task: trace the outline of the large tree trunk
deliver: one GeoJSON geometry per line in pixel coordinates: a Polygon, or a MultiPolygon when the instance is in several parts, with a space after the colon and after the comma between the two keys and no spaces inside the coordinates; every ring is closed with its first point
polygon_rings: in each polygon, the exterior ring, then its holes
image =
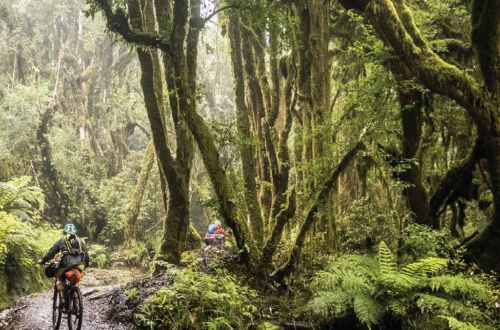
{"type": "Polygon", "coordinates": [[[411,84],[404,84],[411,79],[411,74],[405,65],[398,61],[394,61],[391,65],[391,69],[395,76],[398,83],[398,96],[399,100],[403,135],[402,144],[402,150],[400,162],[404,165],[402,172],[398,173],[398,179],[406,183],[403,192],[410,210],[413,214],[417,223],[431,226],[432,223],[429,214],[429,205],[428,194],[422,182],[421,173],[422,159],[416,159],[421,142],[423,126],[423,115],[422,111],[425,95],[422,91],[416,88],[409,87],[411,84]]]}
{"type": "Polygon", "coordinates": [[[250,221],[253,237],[257,243],[262,244],[264,233],[264,224],[258,199],[257,192],[256,174],[257,174],[254,156],[255,152],[252,142],[254,137],[250,130],[249,113],[248,108],[245,102],[245,91],[243,65],[241,47],[240,22],[239,13],[234,9],[229,16],[229,23],[228,32],[231,45],[231,57],[233,69],[235,99],[237,115],[237,122],[238,132],[241,136],[240,147],[239,145],[245,189],[246,205],[250,221]]]}
{"type": "MultiPolygon", "coordinates": [[[[145,103],[151,128],[156,157],[160,166],[160,174],[166,178],[169,194],[167,215],[164,222],[162,239],[156,259],[178,264],[180,262],[182,250],[189,224],[189,193],[188,180],[189,174],[183,173],[187,169],[178,165],[180,157],[175,161],[167,143],[166,138],[163,112],[155,89],[163,88],[159,80],[160,75],[154,71],[160,69],[153,64],[160,62],[154,59],[158,53],[138,48],[137,52],[141,68],[141,86],[143,90],[145,103]]],[[[138,28],[145,29],[140,15],[141,11],[138,1],[130,0],[128,6],[132,25],[138,28]]]]}

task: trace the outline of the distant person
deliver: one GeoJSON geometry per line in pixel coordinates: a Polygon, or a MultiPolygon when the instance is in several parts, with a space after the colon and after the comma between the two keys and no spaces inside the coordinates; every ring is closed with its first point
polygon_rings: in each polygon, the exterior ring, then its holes
{"type": "Polygon", "coordinates": [[[63,229],[63,237],[58,240],[46,254],[43,258],[39,260],[39,264],[43,265],[50,260],[52,260],[59,252],[60,254],[56,261],[57,267],[54,276],[57,280],[56,285],[58,290],[61,291],[64,289],[64,281],[63,277],[75,277],[74,279],[77,283],[83,275],[83,270],[89,266],[89,257],[87,248],[84,241],[76,236],[77,231],[74,224],[66,224],[63,229]]]}
{"type": "Polygon", "coordinates": [[[229,236],[229,233],[224,230],[219,223],[213,223],[208,226],[208,229],[206,235],[205,233],[204,242],[208,245],[206,246],[220,245],[224,244],[225,238],[229,236]]]}

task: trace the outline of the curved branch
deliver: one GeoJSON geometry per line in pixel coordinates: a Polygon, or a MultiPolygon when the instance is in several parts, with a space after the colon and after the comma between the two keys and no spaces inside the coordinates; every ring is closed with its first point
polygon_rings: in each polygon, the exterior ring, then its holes
{"type": "Polygon", "coordinates": [[[439,216],[445,211],[447,206],[458,199],[467,185],[471,183],[474,167],[480,160],[484,156],[484,152],[482,144],[480,140],[476,140],[476,141],[470,156],[463,164],[458,167],[451,169],[444,177],[430,200],[430,217],[434,227],[437,227],[439,216]]]}
{"type": "Polygon", "coordinates": [[[466,109],[480,130],[487,132],[491,130],[491,114],[488,108],[488,100],[483,93],[480,86],[474,78],[463,72],[457,67],[445,62],[434,52],[430,48],[426,41],[422,39],[414,23],[410,12],[403,0],[372,0],[365,10],[371,22],[402,60],[413,72],[425,86],[435,93],[448,96],[466,109]]]}
{"type": "Polygon", "coordinates": [[[243,8],[242,7],[241,4],[234,5],[234,4],[232,5],[227,5],[222,7],[215,10],[207,16],[208,17],[203,18],[202,27],[216,15],[221,12],[225,10],[234,8],[239,9],[243,8]]]}
{"type": "Polygon", "coordinates": [[[366,149],[364,143],[360,141],[348,152],[344,156],[340,162],[335,168],[324,184],[314,196],[309,205],[305,214],[305,219],[295,241],[294,245],[287,261],[284,265],[275,271],[271,276],[276,282],[283,283],[284,279],[294,271],[300,257],[306,234],[313,225],[320,204],[334,187],[340,174],[345,170],[358,153],[360,151],[366,149]]]}
{"type": "Polygon", "coordinates": [[[168,41],[158,35],[139,32],[133,30],[130,25],[124,11],[120,8],[114,13],[108,0],[96,0],[96,3],[103,12],[106,17],[109,30],[118,34],[123,37],[124,40],[130,43],[163,50],[163,51],[168,52],[170,51],[170,45],[168,41]]]}

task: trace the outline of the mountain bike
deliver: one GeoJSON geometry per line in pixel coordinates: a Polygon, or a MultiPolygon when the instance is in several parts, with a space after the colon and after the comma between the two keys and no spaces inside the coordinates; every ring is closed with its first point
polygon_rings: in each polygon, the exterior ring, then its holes
{"type": "Polygon", "coordinates": [[[83,319],[83,301],[81,292],[79,286],[79,280],[72,280],[65,274],[76,271],[80,271],[75,268],[67,270],[62,276],[61,279],[63,281],[64,289],[60,291],[57,288],[57,279],[55,280],[54,285],[52,320],[53,330],[59,330],[63,316],[66,317],[69,330],[81,330],[83,319]]]}

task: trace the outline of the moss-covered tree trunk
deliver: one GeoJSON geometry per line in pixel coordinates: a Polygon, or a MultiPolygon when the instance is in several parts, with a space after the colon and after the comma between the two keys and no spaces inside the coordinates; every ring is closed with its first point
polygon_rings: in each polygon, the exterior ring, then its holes
{"type": "Polygon", "coordinates": [[[257,194],[257,184],[256,179],[257,173],[254,155],[256,151],[253,144],[254,136],[251,131],[249,119],[251,115],[245,101],[245,87],[243,63],[241,47],[240,20],[238,11],[232,10],[229,16],[229,21],[228,32],[231,48],[231,58],[233,70],[235,99],[237,115],[237,126],[241,141],[239,146],[243,173],[247,212],[250,219],[251,229],[254,238],[257,243],[262,244],[264,235],[264,223],[257,194]]]}
{"type": "Polygon", "coordinates": [[[44,215],[51,219],[55,220],[62,223],[67,219],[69,204],[70,203],[69,198],[65,192],[61,183],[59,174],[52,161],[52,149],[49,141],[46,136],[49,132],[56,107],[48,107],[42,115],[41,120],[37,128],[37,140],[41,158],[40,168],[44,178],[39,179],[46,195],[46,204],[50,207],[44,208],[44,215]]]}
{"type": "Polygon", "coordinates": [[[403,191],[408,207],[413,214],[417,223],[431,226],[429,199],[427,191],[422,182],[421,165],[422,159],[417,158],[421,142],[423,129],[423,110],[425,94],[420,88],[412,86],[411,75],[405,64],[395,60],[391,65],[391,70],[394,74],[398,83],[397,87],[401,118],[403,136],[402,137],[402,145],[401,158],[398,163],[403,165],[401,172],[397,173],[397,178],[406,184],[403,191]]]}
{"type": "MultiPolygon", "coordinates": [[[[162,106],[163,102],[157,97],[162,94],[163,85],[161,81],[160,67],[157,53],[138,48],[137,51],[141,68],[141,86],[143,90],[144,98],[152,133],[155,152],[160,168],[160,173],[165,177],[169,191],[167,214],[164,222],[162,239],[156,259],[178,264],[179,263],[189,224],[189,172],[190,167],[184,162],[191,157],[188,151],[179,155],[179,144],[183,145],[184,140],[177,141],[178,148],[176,160],[173,156],[166,139],[166,129],[162,106]]],[[[132,26],[143,31],[146,27],[141,19],[146,12],[146,20],[154,20],[153,11],[142,8],[137,0],[129,0],[128,7],[132,26]]],[[[152,6],[152,2],[147,1],[145,6],[152,6]]],[[[186,21],[179,23],[184,26],[186,21]]],[[[188,142],[184,146],[189,146],[188,142]]]]}

